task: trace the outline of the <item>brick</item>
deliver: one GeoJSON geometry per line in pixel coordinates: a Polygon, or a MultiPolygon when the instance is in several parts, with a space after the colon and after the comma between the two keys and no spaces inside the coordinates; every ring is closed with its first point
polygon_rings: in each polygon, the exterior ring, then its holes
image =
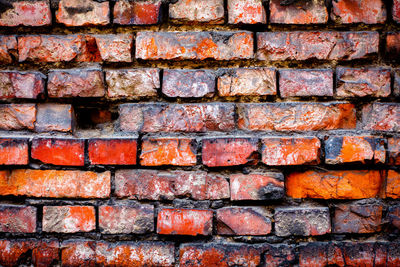
{"type": "Polygon", "coordinates": [[[285,69],[279,71],[279,89],[281,97],[294,97],[317,96],[333,96],[333,74],[332,70],[328,69],[285,69]]]}
{"type": "Polygon", "coordinates": [[[289,245],[283,244],[275,245],[265,244],[265,242],[262,246],[262,250],[263,252],[262,257],[264,261],[264,262],[268,263],[268,267],[290,266],[294,265],[296,260],[295,249],[293,245],[289,245]]]}
{"type": "Polygon", "coordinates": [[[88,155],[90,164],[101,165],[136,165],[137,149],[137,138],[102,138],[100,139],[96,138],[88,140],[88,155]]]}
{"type": "Polygon", "coordinates": [[[286,60],[306,60],[310,59],[325,60],[350,60],[370,57],[378,52],[379,44],[379,36],[378,32],[330,32],[326,31],[316,32],[308,32],[295,31],[291,32],[263,32],[257,33],[257,60],[281,61],[286,60]]]}
{"type": "Polygon", "coordinates": [[[387,149],[388,153],[388,160],[390,165],[400,165],[400,138],[398,137],[391,137],[393,138],[388,138],[388,145],[387,149]]]}
{"type": "Polygon", "coordinates": [[[46,103],[44,104],[38,104],[36,116],[35,129],[38,132],[58,131],[61,132],[72,132],[74,125],[74,114],[72,106],[68,104],[60,104],[46,103]]]}
{"type": "Polygon", "coordinates": [[[250,164],[255,166],[258,162],[258,138],[231,138],[208,138],[202,140],[202,160],[203,164],[209,167],[232,166],[250,164]]]}
{"type": "Polygon", "coordinates": [[[42,239],[34,242],[32,246],[32,262],[34,266],[48,266],[52,264],[54,264],[54,262],[59,262],[60,248],[59,241],[57,240],[49,239],[51,240],[42,239]]]}
{"type": "Polygon", "coordinates": [[[168,60],[174,59],[177,60],[202,60],[206,59],[225,60],[230,60],[249,59],[253,57],[253,36],[251,32],[243,31],[234,31],[230,32],[138,32],[136,36],[136,59],[155,60],[159,59],[168,60]]]}
{"type": "Polygon", "coordinates": [[[267,216],[267,211],[260,207],[226,207],[217,210],[216,214],[217,226],[217,233],[221,235],[266,235],[271,232],[271,220],[267,216]]]}
{"type": "Polygon", "coordinates": [[[176,23],[199,23],[220,24],[224,23],[224,4],[223,0],[211,0],[207,1],[197,0],[179,0],[174,3],[169,4],[169,16],[172,21],[176,23]]]}
{"type": "Polygon", "coordinates": [[[71,70],[51,70],[48,75],[48,85],[47,83],[48,96],[52,98],[73,97],[103,97],[105,94],[105,88],[103,75],[102,71],[98,70],[76,69],[71,70]]]}
{"type": "Polygon", "coordinates": [[[333,225],[333,233],[372,233],[381,231],[382,215],[382,206],[378,205],[365,205],[341,204],[336,206],[335,205],[334,215],[332,219],[333,225]]]}
{"type": "Polygon", "coordinates": [[[400,55],[400,32],[388,32],[386,38],[386,51],[387,57],[393,60],[398,60],[398,56],[400,55]]]}
{"type": "Polygon", "coordinates": [[[269,5],[270,13],[270,22],[278,24],[323,24],[327,23],[328,19],[328,13],[327,8],[323,0],[311,1],[304,2],[294,1],[290,1],[290,4],[283,5],[281,0],[271,0],[269,5]]]}
{"type": "Polygon", "coordinates": [[[388,170],[387,174],[386,189],[386,197],[389,198],[397,199],[400,198],[400,173],[396,171],[392,170],[388,170]]]}
{"type": "Polygon", "coordinates": [[[267,18],[265,10],[262,1],[258,0],[228,0],[227,4],[228,14],[228,24],[255,24],[260,23],[264,24],[267,22],[267,18]]]}
{"type": "Polygon", "coordinates": [[[289,174],[286,178],[285,182],[287,196],[294,198],[306,198],[329,199],[351,199],[374,198],[378,196],[383,181],[379,171],[375,170],[361,170],[343,171],[339,170],[335,171],[314,171],[310,170],[305,172],[294,172],[289,174]]]}
{"type": "Polygon", "coordinates": [[[85,266],[94,267],[96,262],[96,245],[95,241],[77,240],[67,240],[62,243],[61,257],[62,265],[65,266],[85,266]]]}
{"type": "Polygon", "coordinates": [[[186,166],[191,166],[196,165],[197,160],[196,157],[196,144],[194,139],[184,138],[147,138],[142,140],[142,144],[140,158],[140,164],[144,166],[159,166],[163,165],[186,166]]]}
{"type": "Polygon", "coordinates": [[[0,63],[4,63],[6,64],[11,63],[15,60],[13,59],[18,59],[18,47],[17,38],[14,36],[10,36],[0,35],[0,63]]]}
{"type": "Polygon", "coordinates": [[[15,98],[36,99],[40,95],[44,94],[44,80],[45,76],[41,73],[32,71],[33,72],[7,71],[0,71],[0,99],[11,99],[15,98]]]}
{"type": "Polygon", "coordinates": [[[272,166],[299,165],[305,164],[310,165],[319,164],[320,160],[320,151],[321,143],[319,139],[315,137],[267,137],[262,139],[262,162],[267,165],[272,166]]]}
{"type": "Polygon", "coordinates": [[[230,103],[210,103],[178,104],[166,104],[150,103],[148,104],[123,104],[119,106],[120,122],[120,128],[122,131],[131,132],[137,131],[142,132],[195,132],[218,131],[230,131],[235,128],[234,113],[234,104],[230,103]]]}
{"type": "Polygon", "coordinates": [[[385,142],[384,139],[372,137],[373,136],[329,136],[325,141],[325,162],[328,164],[336,164],[356,162],[365,163],[385,163],[386,158],[386,154],[384,146],[385,142]]]}
{"type": "Polygon", "coordinates": [[[36,232],[36,212],[37,212],[35,207],[28,206],[12,205],[0,205],[0,232],[19,233],[32,233],[36,232]]]}
{"type": "Polygon", "coordinates": [[[390,224],[395,227],[399,229],[400,229],[400,206],[392,206],[388,208],[387,219],[388,219],[390,224]]]}
{"type": "Polygon", "coordinates": [[[325,207],[286,207],[284,208],[276,208],[274,216],[275,226],[275,231],[277,236],[288,236],[292,235],[299,236],[311,236],[322,235],[330,233],[331,231],[329,208],[325,207]]]}
{"type": "Polygon", "coordinates": [[[51,24],[51,15],[50,4],[48,0],[44,1],[36,1],[34,2],[28,1],[10,2],[10,8],[0,14],[0,26],[17,26],[21,25],[26,26],[46,26],[51,24]]]}
{"type": "Polygon", "coordinates": [[[345,129],[354,129],[356,126],[356,111],[354,105],[349,103],[341,102],[313,103],[289,102],[284,103],[265,103],[237,104],[239,113],[238,124],[239,129],[255,131],[257,130],[268,131],[309,131],[322,130],[345,129]]]}
{"type": "Polygon", "coordinates": [[[332,1],[332,5],[331,18],[338,23],[342,23],[346,24],[351,23],[379,24],[385,23],[386,17],[386,9],[384,4],[382,0],[368,0],[362,1],[340,0],[332,1]]]}
{"type": "Polygon", "coordinates": [[[387,252],[387,265],[393,267],[394,267],[400,264],[400,247],[399,243],[394,243],[394,242],[390,244],[392,245],[388,245],[387,252]]]}
{"type": "MultiPolygon", "coordinates": [[[[108,97],[113,98],[123,98],[138,97],[153,96],[157,96],[157,90],[160,86],[159,69],[153,68],[146,68],[142,69],[106,70],[105,73],[105,77],[108,89],[108,97]]],[[[130,3],[136,3],[135,1],[130,3]]]]}
{"type": "Polygon", "coordinates": [[[96,42],[100,56],[102,61],[111,62],[132,62],[132,55],[131,57],[133,42],[133,34],[108,34],[106,35],[95,35],[96,42]]]}
{"type": "Polygon", "coordinates": [[[88,232],[96,229],[95,210],[93,206],[43,206],[43,222],[42,227],[44,232],[70,233],[83,232],[88,232]]]}
{"type": "Polygon", "coordinates": [[[189,243],[180,245],[179,256],[180,266],[194,267],[195,266],[247,266],[252,267],[259,266],[261,259],[260,254],[257,249],[252,246],[243,244],[215,243],[196,243],[192,244],[189,243]]]}
{"type": "Polygon", "coordinates": [[[282,199],[284,195],[284,187],[283,176],[281,173],[269,172],[264,173],[237,174],[230,175],[230,182],[231,200],[271,200],[282,199]]]}
{"type": "Polygon", "coordinates": [[[36,119],[37,121],[36,108],[36,104],[0,104],[0,130],[34,130],[34,125],[36,119]]]}
{"type": "Polygon", "coordinates": [[[110,20],[110,9],[108,1],[82,0],[60,0],[58,6],[56,13],[56,19],[58,23],[61,23],[67,26],[80,26],[101,25],[105,25],[109,24],[110,20]]]}
{"type": "Polygon", "coordinates": [[[367,105],[363,107],[362,112],[362,121],[361,125],[364,130],[387,131],[393,131],[395,132],[400,131],[400,103],[373,103],[367,105]]]}
{"type": "Polygon", "coordinates": [[[163,74],[162,93],[169,97],[209,97],[214,95],[215,89],[215,80],[216,78],[214,72],[210,70],[188,70],[180,69],[176,70],[172,69],[170,70],[164,70],[163,74]]]}
{"type": "Polygon", "coordinates": [[[0,172],[0,195],[6,196],[7,195],[37,197],[62,198],[104,198],[109,197],[111,188],[110,179],[110,172],[97,173],[89,171],[76,171],[68,170],[64,171],[60,170],[22,170],[4,171],[0,172]]]}
{"type": "Polygon", "coordinates": [[[167,171],[145,170],[117,170],[115,176],[115,192],[117,196],[121,198],[126,197],[141,200],[172,200],[181,197],[188,197],[197,200],[208,200],[226,199],[230,197],[229,184],[223,175],[216,175],[201,171],[167,171]]]}
{"type": "Polygon", "coordinates": [[[139,2],[126,0],[119,0],[115,2],[113,14],[114,19],[113,22],[117,24],[126,25],[141,25],[156,24],[160,22],[160,18],[161,14],[160,9],[162,1],[154,0],[148,0],[139,2]]]}
{"type": "Polygon", "coordinates": [[[54,138],[35,138],[32,140],[31,151],[31,157],[42,162],[46,164],[60,165],[65,166],[84,166],[84,154],[85,144],[84,140],[80,139],[54,138]]]}
{"type": "Polygon", "coordinates": [[[263,68],[249,68],[227,69],[224,74],[218,77],[218,91],[220,96],[253,96],[276,95],[277,87],[276,74],[276,70],[272,68],[263,68]]]}
{"type": "Polygon", "coordinates": [[[399,97],[400,95],[400,69],[396,69],[394,72],[394,79],[393,92],[394,96],[399,97]]]}
{"type": "Polygon", "coordinates": [[[366,96],[379,97],[386,97],[390,95],[391,91],[391,76],[390,69],[384,68],[354,68],[338,67],[336,71],[337,75],[336,82],[336,92],[337,96],[342,97],[362,97],[366,96]]]}
{"type": "Polygon", "coordinates": [[[400,1],[398,0],[394,0],[393,3],[392,10],[393,20],[398,23],[400,23],[400,1]]]}
{"type": "Polygon", "coordinates": [[[0,165],[27,165],[29,161],[28,148],[28,139],[18,138],[0,138],[0,165]]]}
{"type": "Polygon", "coordinates": [[[132,233],[137,234],[142,234],[152,232],[154,231],[154,205],[149,205],[143,204],[135,206],[121,205],[104,205],[99,207],[99,226],[102,232],[106,234],[132,233]]]}
{"type": "Polygon", "coordinates": [[[210,210],[181,209],[175,209],[163,208],[159,210],[157,220],[157,234],[168,235],[188,235],[192,236],[203,235],[212,235],[212,226],[213,212],[210,210]]]}

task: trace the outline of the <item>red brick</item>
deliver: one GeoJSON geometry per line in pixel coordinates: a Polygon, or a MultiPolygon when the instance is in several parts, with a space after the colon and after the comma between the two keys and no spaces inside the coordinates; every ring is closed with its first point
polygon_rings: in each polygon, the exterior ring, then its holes
{"type": "Polygon", "coordinates": [[[275,231],[277,236],[289,236],[293,235],[298,236],[311,236],[322,235],[330,233],[331,231],[329,208],[325,207],[286,207],[284,208],[276,208],[274,217],[275,225],[275,231]]]}
{"type": "Polygon", "coordinates": [[[99,207],[99,226],[103,233],[108,234],[130,233],[139,234],[149,233],[154,231],[154,206],[150,205],[143,204],[143,205],[132,206],[124,205],[104,205],[99,207]]]}
{"type": "Polygon", "coordinates": [[[183,104],[166,104],[150,103],[148,104],[123,104],[119,106],[120,122],[120,129],[123,131],[132,132],[136,131],[145,132],[195,132],[218,131],[231,131],[235,129],[234,114],[234,104],[230,103],[205,103],[183,104]]]}
{"type": "Polygon", "coordinates": [[[398,60],[400,53],[400,32],[389,32],[386,37],[386,51],[387,57],[391,59],[398,60]]]}
{"type": "Polygon", "coordinates": [[[288,165],[319,164],[320,160],[320,151],[321,143],[319,139],[315,137],[267,137],[261,140],[263,145],[262,150],[262,162],[267,165],[273,166],[288,165]]]}
{"type": "Polygon", "coordinates": [[[395,227],[399,229],[400,229],[400,206],[392,206],[388,208],[387,219],[388,219],[390,224],[395,227]]]}
{"type": "Polygon", "coordinates": [[[73,130],[74,122],[74,114],[72,106],[68,104],[60,104],[46,103],[44,104],[39,104],[37,108],[35,127],[36,132],[60,131],[58,132],[70,132],[73,130]]]}
{"type": "Polygon", "coordinates": [[[45,76],[39,72],[31,72],[9,71],[0,71],[0,98],[3,99],[21,98],[32,99],[38,98],[38,96],[44,93],[44,80],[45,76]]]}
{"type": "Polygon", "coordinates": [[[61,256],[62,266],[83,266],[94,267],[96,262],[96,245],[95,241],[75,240],[70,240],[62,242],[62,247],[61,256]]]}
{"type": "Polygon", "coordinates": [[[159,166],[163,165],[186,166],[191,166],[196,165],[197,160],[196,157],[196,147],[194,139],[184,138],[147,138],[142,141],[142,144],[140,158],[140,164],[144,166],[159,166]]]}
{"type": "Polygon", "coordinates": [[[29,161],[28,148],[28,139],[16,138],[0,138],[0,165],[27,165],[29,161]]]}
{"type": "Polygon", "coordinates": [[[224,4],[223,0],[210,0],[206,1],[200,0],[179,0],[174,3],[169,4],[169,16],[172,21],[176,23],[199,23],[220,24],[224,23],[224,4]]]}
{"type": "Polygon", "coordinates": [[[43,222],[42,227],[44,232],[70,233],[83,232],[88,232],[96,229],[95,210],[93,206],[43,206],[43,222]]]}
{"type": "Polygon", "coordinates": [[[358,23],[373,24],[384,23],[386,19],[386,9],[384,4],[382,0],[366,0],[362,1],[344,0],[337,0],[332,2],[332,7],[331,18],[338,23],[358,23]]]}
{"type": "Polygon", "coordinates": [[[26,206],[8,205],[0,205],[0,232],[19,233],[32,233],[36,232],[36,212],[37,212],[35,207],[26,206]]]}
{"type": "Polygon", "coordinates": [[[400,138],[396,137],[391,137],[393,138],[388,138],[388,146],[387,151],[388,149],[389,164],[392,165],[400,165],[400,138]]]}
{"type": "Polygon", "coordinates": [[[108,34],[106,35],[95,35],[96,42],[100,56],[102,61],[111,62],[132,62],[132,55],[131,57],[133,42],[133,34],[108,34]]]}
{"type": "Polygon", "coordinates": [[[232,166],[250,164],[254,165],[258,163],[258,139],[254,138],[235,138],[211,138],[202,140],[202,160],[203,164],[209,167],[232,166]]]}
{"type": "Polygon", "coordinates": [[[309,131],[322,130],[345,129],[354,129],[356,126],[356,111],[353,104],[342,102],[314,103],[288,102],[284,103],[265,103],[237,104],[239,113],[238,124],[239,129],[245,130],[280,131],[309,131]]]}
{"type": "Polygon", "coordinates": [[[217,210],[216,214],[217,226],[217,230],[218,234],[223,235],[268,235],[271,231],[271,220],[267,216],[268,214],[266,210],[260,207],[225,207],[217,210]]]}
{"type": "Polygon", "coordinates": [[[269,172],[264,173],[237,174],[230,175],[230,182],[231,200],[272,200],[279,199],[283,198],[284,194],[284,187],[283,176],[281,173],[269,172]]]}
{"type": "Polygon", "coordinates": [[[31,153],[31,157],[40,161],[47,164],[59,165],[68,166],[84,166],[84,149],[85,145],[84,140],[76,139],[49,138],[36,138],[32,140],[31,153]]]}
{"type": "Polygon", "coordinates": [[[42,239],[37,241],[36,240],[33,244],[32,249],[32,262],[34,266],[43,267],[50,266],[51,264],[58,263],[59,261],[60,249],[60,245],[58,240],[48,240],[42,239]]]}
{"type": "Polygon", "coordinates": [[[89,160],[91,164],[109,165],[136,165],[137,149],[137,139],[127,138],[103,138],[101,139],[90,139],[88,142],[88,152],[89,160]]]}
{"type": "Polygon", "coordinates": [[[389,131],[400,131],[400,103],[373,103],[365,106],[362,110],[362,125],[361,125],[364,130],[389,131]]]}
{"type": "Polygon", "coordinates": [[[268,267],[292,266],[295,264],[296,260],[295,249],[293,245],[280,244],[278,245],[272,245],[264,243],[262,246],[262,250],[263,252],[262,257],[264,260],[264,262],[268,263],[268,267]]]}
{"type": "Polygon", "coordinates": [[[333,224],[333,233],[372,233],[381,231],[382,215],[382,206],[378,205],[364,205],[343,204],[335,206],[334,217],[332,218],[333,224]]]}
{"type": "Polygon", "coordinates": [[[108,1],[82,0],[60,0],[58,5],[58,9],[56,12],[56,18],[58,23],[66,24],[64,25],[69,26],[80,26],[101,25],[105,25],[109,24],[110,20],[110,9],[108,1]]]}
{"type": "Polygon", "coordinates": [[[257,33],[257,59],[262,60],[282,61],[285,60],[305,60],[309,59],[328,60],[350,60],[370,57],[378,52],[379,44],[379,36],[378,32],[330,32],[326,31],[316,32],[308,32],[295,31],[291,32],[263,32],[257,33]]]}
{"type": "Polygon", "coordinates": [[[367,163],[385,163],[386,158],[386,154],[384,146],[385,140],[380,138],[376,138],[371,136],[330,136],[325,142],[325,160],[327,164],[337,164],[354,162],[367,163]]]}
{"type": "Polygon", "coordinates": [[[173,243],[159,242],[120,242],[115,244],[106,242],[97,242],[96,251],[96,260],[97,266],[148,266],[173,267],[175,262],[175,248],[173,243]]]}
{"type": "Polygon", "coordinates": [[[14,58],[18,59],[18,47],[17,38],[14,36],[8,36],[0,35],[0,63],[12,63],[14,60],[14,58]]]}
{"type": "Polygon", "coordinates": [[[212,235],[212,226],[213,212],[210,210],[181,209],[173,209],[163,208],[159,210],[157,220],[157,234],[176,235],[188,235],[192,236],[201,235],[212,235]]]}
{"type": "Polygon", "coordinates": [[[331,199],[351,199],[374,198],[378,196],[383,181],[380,172],[376,170],[361,170],[343,171],[339,170],[335,171],[314,171],[310,170],[302,173],[298,172],[290,173],[285,179],[286,192],[289,197],[296,198],[308,198],[331,199]]]}
{"type": "Polygon", "coordinates": [[[393,4],[392,9],[393,20],[398,23],[400,23],[400,0],[393,0],[393,4]]]}
{"type": "Polygon", "coordinates": [[[328,19],[328,12],[324,0],[310,1],[303,2],[297,1],[290,1],[290,4],[283,5],[281,0],[271,0],[269,5],[270,11],[270,22],[280,24],[320,24],[327,23],[328,19]]]}
{"type": "Polygon", "coordinates": [[[180,69],[176,70],[172,69],[170,70],[164,70],[163,75],[162,93],[169,97],[208,97],[213,96],[215,89],[215,80],[216,78],[214,72],[210,70],[190,70],[180,69]]]}
{"type": "Polygon", "coordinates": [[[389,246],[388,244],[387,251],[388,249],[387,256],[387,266],[393,267],[398,266],[399,266],[400,262],[400,247],[399,243],[397,243],[391,242],[389,246]]]}
{"type": "Polygon", "coordinates": [[[251,32],[243,31],[222,32],[218,32],[138,32],[136,36],[136,58],[140,59],[151,60],[163,59],[188,60],[202,60],[207,59],[224,60],[253,59],[253,36],[251,32]]]}
{"type": "Polygon", "coordinates": [[[118,170],[115,175],[115,192],[117,196],[121,198],[126,197],[141,200],[172,200],[181,197],[189,197],[196,200],[202,200],[211,199],[209,200],[225,199],[230,197],[229,184],[223,175],[215,175],[210,173],[199,171],[192,172],[186,171],[171,171],[141,170],[118,170]]]}
{"type": "Polygon", "coordinates": [[[267,18],[265,10],[262,1],[258,0],[228,0],[227,4],[228,14],[228,24],[254,24],[261,23],[265,24],[267,22],[267,18]]]}
{"type": "Polygon", "coordinates": [[[391,91],[390,85],[391,81],[391,76],[390,69],[384,68],[356,68],[338,67],[337,70],[336,88],[336,92],[337,96],[342,97],[362,97],[366,96],[379,97],[386,97],[390,95],[391,91]]]}
{"type": "Polygon", "coordinates": [[[399,97],[400,95],[400,69],[395,69],[394,72],[394,79],[393,92],[394,96],[395,96],[399,97]]]}
{"type": "Polygon", "coordinates": [[[230,69],[226,69],[224,74],[218,78],[218,91],[220,96],[244,96],[249,95],[251,96],[276,95],[277,87],[276,74],[276,70],[272,68],[263,68],[246,68],[230,69]]]}
{"type": "Polygon", "coordinates": [[[159,23],[160,19],[160,13],[161,1],[157,0],[147,0],[139,2],[135,1],[123,0],[117,0],[114,6],[113,16],[114,18],[114,23],[118,24],[127,25],[140,25],[155,24],[159,23]]]}
{"type": "Polygon", "coordinates": [[[7,195],[21,196],[38,197],[61,198],[102,198],[109,197],[111,188],[110,179],[110,172],[98,173],[87,171],[73,171],[68,170],[64,171],[60,170],[24,170],[20,170],[4,171],[0,172],[0,195],[6,196],[7,195]]]}
{"type": "Polygon", "coordinates": [[[11,7],[4,12],[0,13],[0,26],[17,26],[21,25],[26,26],[46,26],[51,24],[51,15],[50,4],[48,0],[43,1],[37,1],[33,2],[29,1],[24,1],[14,2],[10,3],[11,7]]]}
{"type": "Polygon", "coordinates": [[[180,266],[194,267],[197,266],[243,266],[254,267],[259,266],[261,259],[259,251],[255,248],[249,245],[240,244],[218,243],[210,243],[204,244],[200,243],[192,244],[184,244],[180,246],[179,256],[180,266]]]}
{"type": "MultiPolygon", "coordinates": [[[[113,98],[129,98],[133,97],[156,96],[157,94],[157,90],[160,86],[159,69],[153,68],[142,69],[106,70],[105,74],[108,90],[108,97],[113,98]]],[[[135,1],[130,3],[136,3],[135,1]]]]}
{"type": "Polygon", "coordinates": [[[36,104],[0,104],[0,130],[34,130],[34,125],[36,119],[37,121],[36,108],[36,104]]]}
{"type": "Polygon", "coordinates": [[[72,70],[53,70],[49,72],[48,77],[48,83],[47,88],[48,92],[48,96],[53,98],[70,97],[101,97],[105,95],[105,87],[104,82],[103,75],[102,71],[98,70],[93,70],[76,69],[72,70]]]}
{"type": "Polygon", "coordinates": [[[386,189],[386,197],[389,198],[397,199],[400,198],[400,173],[396,171],[392,170],[388,170],[387,174],[386,189]]]}
{"type": "Polygon", "coordinates": [[[328,69],[285,69],[279,71],[279,89],[281,97],[292,97],[315,96],[333,96],[333,74],[332,70],[328,69]]]}

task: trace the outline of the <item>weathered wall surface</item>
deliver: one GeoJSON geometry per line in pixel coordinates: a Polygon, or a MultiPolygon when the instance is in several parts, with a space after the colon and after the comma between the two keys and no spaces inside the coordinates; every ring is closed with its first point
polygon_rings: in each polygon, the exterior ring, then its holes
{"type": "Polygon", "coordinates": [[[137,0],[34,0],[17,1],[0,1],[0,266],[329,266],[400,266],[400,0],[395,0],[290,0],[137,0]]]}

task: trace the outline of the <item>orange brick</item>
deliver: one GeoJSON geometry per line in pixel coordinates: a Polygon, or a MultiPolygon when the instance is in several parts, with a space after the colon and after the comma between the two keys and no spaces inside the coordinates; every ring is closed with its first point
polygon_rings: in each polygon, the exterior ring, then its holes
{"type": "Polygon", "coordinates": [[[129,138],[108,138],[106,139],[90,139],[88,143],[88,150],[89,160],[91,164],[110,165],[136,165],[137,149],[137,140],[129,138]]]}
{"type": "Polygon", "coordinates": [[[70,233],[83,232],[87,232],[95,230],[96,226],[95,211],[93,206],[43,206],[43,222],[42,227],[44,232],[70,233]]]}
{"type": "Polygon", "coordinates": [[[0,138],[0,165],[24,165],[28,164],[29,159],[28,152],[28,139],[12,138],[0,138]]]}

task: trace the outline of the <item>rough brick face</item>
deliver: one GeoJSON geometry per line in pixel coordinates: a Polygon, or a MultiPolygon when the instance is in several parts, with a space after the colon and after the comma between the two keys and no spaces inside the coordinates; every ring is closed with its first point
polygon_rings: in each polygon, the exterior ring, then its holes
{"type": "Polygon", "coordinates": [[[384,4],[382,0],[366,0],[362,1],[342,0],[332,1],[332,9],[331,18],[339,23],[360,23],[371,24],[384,23],[386,19],[386,10],[384,4]]]}
{"type": "Polygon", "coordinates": [[[42,1],[34,1],[36,2],[26,1],[12,2],[10,8],[6,10],[0,14],[0,26],[17,26],[21,25],[26,26],[46,26],[51,24],[51,15],[50,4],[48,0],[42,1]]]}
{"type": "Polygon", "coordinates": [[[93,206],[43,206],[43,231],[48,232],[69,233],[82,232],[86,232],[91,231],[95,229],[95,210],[93,206]]]}
{"type": "Polygon", "coordinates": [[[343,204],[335,207],[335,211],[334,216],[332,219],[333,223],[333,232],[338,233],[372,233],[380,230],[382,221],[382,206],[376,205],[371,205],[343,204]]]}
{"type": "Polygon", "coordinates": [[[400,23],[400,1],[398,0],[394,0],[393,3],[392,10],[393,20],[398,23],[400,23]]]}
{"type": "Polygon", "coordinates": [[[394,81],[393,90],[393,94],[398,97],[399,95],[400,97],[400,69],[396,69],[394,72],[394,81]]]}
{"type": "Polygon", "coordinates": [[[0,138],[0,165],[27,165],[29,160],[28,149],[28,139],[16,138],[0,138]]]}
{"type": "Polygon", "coordinates": [[[35,127],[36,132],[48,132],[53,131],[66,132],[70,132],[73,130],[74,122],[74,115],[72,106],[67,104],[57,104],[48,103],[44,104],[39,104],[37,108],[35,127]]]}
{"type": "Polygon", "coordinates": [[[36,215],[37,211],[35,207],[26,206],[2,205],[0,205],[0,232],[23,233],[32,233],[36,232],[36,215]]]}
{"type": "Polygon", "coordinates": [[[62,246],[61,253],[61,260],[63,265],[70,266],[78,266],[83,265],[94,266],[96,261],[96,245],[94,241],[73,240],[63,241],[62,246]]]}
{"type": "Polygon", "coordinates": [[[35,121],[37,116],[36,113],[36,104],[0,104],[0,130],[33,130],[35,121]]]}
{"type": "Polygon", "coordinates": [[[58,9],[56,12],[56,18],[58,23],[66,24],[64,25],[69,26],[77,26],[100,25],[104,25],[108,24],[110,20],[109,15],[110,11],[109,7],[109,3],[107,1],[81,0],[60,0],[59,3],[58,9]]]}
{"type": "Polygon", "coordinates": [[[14,36],[8,36],[0,35],[0,63],[11,63],[15,60],[13,59],[18,59],[18,47],[17,38],[14,36]]]}
{"type": "Polygon", "coordinates": [[[161,1],[157,0],[148,0],[139,2],[137,1],[121,0],[117,0],[114,6],[113,16],[114,18],[113,22],[118,24],[125,25],[139,25],[156,24],[159,22],[160,14],[161,1]]]}
{"type": "Polygon", "coordinates": [[[233,24],[249,24],[266,23],[267,18],[265,10],[262,1],[258,0],[228,0],[227,4],[228,12],[228,23],[233,24]]]}
{"type": "Polygon", "coordinates": [[[44,93],[44,75],[39,72],[30,72],[8,71],[0,71],[0,98],[3,99],[24,98],[29,99],[36,99],[39,95],[44,93]]]}
{"type": "Polygon", "coordinates": [[[390,170],[387,172],[386,191],[386,197],[389,198],[397,199],[400,198],[400,173],[396,171],[392,170],[390,170]]]}
{"type": "Polygon", "coordinates": [[[387,217],[388,219],[390,224],[395,227],[399,229],[400,229],[400,206],[393,206],[389,208],[387,217]]]}
{"type": "Polygon", "coordinates": [[[174,22],[181,23],[201,23],[220,24],[224,22],[224,4],[223,0],[210,0],[206,1],[198,0],[179,0],[169,5],[169,16],[174,22]]]}
{"type": "Polygon", "coordinates": [[[136,165],[137,149],[137,139],[125,138],[105,138],[103,139],[93,139],[89,140],[88,145],[88,152],[89,160],[91,164],[104,165],[136,165]]]}
{"type": "Polygon", "coordinates": [[[400,138],[394,137],[392,138],[388,138],[388,149],[389,164],[394,165],[400,165],[400,138]]]}
{"type": "Polygon", "coordinates": [[[390,32],[392,33],[388,33],[386,37],[386,49],[387,57],[396,60],[400,54],[400,47],[399,43],[400,37],[400,33],[398,32],[390,32]]]}
{"type": "Polygon", "coordinates": [[[131,54],[133,43],[133,34],[110,34],[106,35],[95,35],[96,43],[102,61],[113,62],[131,62],[132,58],[131,54]]]}
{"type": "Polygon", "coordinates": [[[362,128],[366,130],[389,131],[400,131],[400,104],[396,103],[373,103],[365,106],[362,111],[362,128]]]}
{"type": "Polygon", "coordinates": [[[301,2],[299,1],[293,1],[288,4],[284,4],[279,0],[271,0],[269,5],[270,11],[270,22],[280,24],[318,24],[327,23],[328,19],[328,13],[327,8],[323,0],[301,2]]]}

